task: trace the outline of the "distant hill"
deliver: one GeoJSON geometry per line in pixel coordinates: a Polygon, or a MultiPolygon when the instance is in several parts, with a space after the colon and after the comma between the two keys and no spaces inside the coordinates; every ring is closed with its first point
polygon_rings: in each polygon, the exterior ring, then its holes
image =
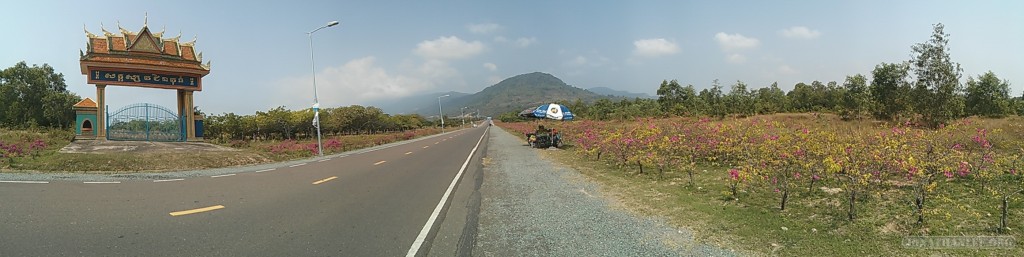
{"type": "Polygon", "coordinates": [[[595,93],[599,95],[614,96],[629,98],[629,99],[638,98],[652,99],[657,98],[652,96],[645,93],[634,93],[626,91],[622,91],[609,88],[605,87],[594,87],[592,88],[586,89],[591,92],[595,93]]]}
{"type": "Polygon", "coordinates": [[[468,116],[479,109],[481,116],[490,116],[495,117],[503,113],[521,111],[527,108],[533,108],[546,103],[568,103],[578,99],[588,103],[604,98],[620,99],[624,96],[613,96],[609,94],[602,94],[568,85],[560,79],[550,74],[539,72],[535,72],[511,77],[473,94],[462,93],[458,92],[432,93],[414,96],[377,103],[369,104],[378,107],[388,113],[397,114],[420,114],[426,117],[436,117],[438,113],[437,97],[446,94],[452,95],[441,99],[445,115],[449,117],[456,117],[463,113],[462,107],[467,107],[464,111],[468,116]]]}

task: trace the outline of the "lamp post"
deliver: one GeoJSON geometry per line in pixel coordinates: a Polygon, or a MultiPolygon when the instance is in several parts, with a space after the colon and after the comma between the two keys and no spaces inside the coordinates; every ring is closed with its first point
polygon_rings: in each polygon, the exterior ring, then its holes
{"type": "Polygon", "coordinates": [[[319,156],[323,156],[323,153],[321,137],[321,132],[319,118],[319,104],[318,100],[315,76],[315,65],[313,49],[313,42],[312,37],[313,33],[325,28],[335,26],[341,23],[338,21],[331,21],[325,25],[318,28],[307,33],[309,40],[310,49],[311,65],[311,70],[313,77],[314,99],[313,109],[314,111],[314,125],[317,130],[317,138],[318,152],[319,156]]]}
{"type": "Polygon", "coordinates": [[[463,107],[460,109],[461,115],[461,119],[462,125],[460,126],[464,127],[465,123],[465,115],[464,110],[469,107],[463,107]]]}
{"type": "Polygon", "coordinates": [[[444,118],[440,100],[443,97],[447,97],[451,95],[447,94],[438,97],[439,112],[440,116],[439,117],[441,121],[441,125],[442,133],[444,133],[444,118]]]}

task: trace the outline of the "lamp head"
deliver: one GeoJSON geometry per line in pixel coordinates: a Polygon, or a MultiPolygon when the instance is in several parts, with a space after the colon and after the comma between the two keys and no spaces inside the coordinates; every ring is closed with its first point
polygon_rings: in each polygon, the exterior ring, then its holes
{"type": "Polygon", "coordinates": [[[330,27],[335,26],[340,24],[340,22],[338,21],[332,21],[327,24],[327,27],[330,27]]]}

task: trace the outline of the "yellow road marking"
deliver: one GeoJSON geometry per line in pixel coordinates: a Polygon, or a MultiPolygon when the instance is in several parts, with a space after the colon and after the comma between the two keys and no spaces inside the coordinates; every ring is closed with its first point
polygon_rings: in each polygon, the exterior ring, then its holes
{"type": "Polygon", "coordinates": [[[423,147],[424,149],[429,147],[430,146],[425,146],[423,147]]]}
{"type": "Polygon", "coordinates": [[[411,154],[413,152],[409,151],[411,152],[404,153],[407,155],[411,154]]]}
{"type": "Polygon", "coordinates": [[[323,183],[337,178],[337,176],[333,176],[331,177],[317,181],[312,183],[313,185],[317,185],[323,183]]]}
{"type": "Polygon", "coordinates": [[[225,208],[223,205],[217,205],[213,206],[201,208],[189,210],[174,212],[168,213],[172,216],[178,216],[192,214],[220,209],[225,208]]]}
{"type": "Polygon", "coordinates": [[[377,165],[385,163],[387,161],[380,161],[376,163],[373,165],[377,165]]]}

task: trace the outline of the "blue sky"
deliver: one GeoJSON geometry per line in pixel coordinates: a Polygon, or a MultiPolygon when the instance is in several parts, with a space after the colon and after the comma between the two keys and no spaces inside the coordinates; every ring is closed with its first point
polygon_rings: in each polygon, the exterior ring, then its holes
{"type": "MultiPolygon", "coordinates": [[[[49,64],[65,75],[70,90],[84,97],[95,97],[94,87],[86,83],[78,65],[78,52],[87,44],[83,28],[100,35],[100,25],[116,33],[118,24],[132,31],[141,29],[146,12],[150,29],[158,32],[165,27],[167,38],[182,33],[182,42],[198,37],[196,47],[212,65],[212,72],[204,78],[204,91],[197,93],[195,103],[208,113],[232,112],[248,114],[282,105],[290,109],[307,108],[312,102],[312,87],[307,32],[335,19],[342,24],[314,33],[317,85],[322,106],[329,107],[385,101],[408,95],[446,91],[474,93],[507,77],[537,71],[550,73],[580,88],[602,87],[653,94],[663,79],[674,79],[703,89],[717,78],[725,87],[741,80],[756,89],[777,81],[787,91],[797,82],[840,81],[851,74],[867,74],[880,62],[900,62],[910,59],[911,45],[928,40],[934,23],[943,22],[950,37],[951,57],[964,68],[964,80],[990,70],[1011,83],[1011,95],[1020,96],[1024,88],[1024,1],[310,1],[181,1],[166,2],[128,1],[19,1],[5,4],[0,20],[0,67],[8,67],[21,60],[33,64],[49,64]]],[[[174,93],[169,90],[108,87],[109,106],[115,109],[138,101],[174,106],[174,93]]]]}

